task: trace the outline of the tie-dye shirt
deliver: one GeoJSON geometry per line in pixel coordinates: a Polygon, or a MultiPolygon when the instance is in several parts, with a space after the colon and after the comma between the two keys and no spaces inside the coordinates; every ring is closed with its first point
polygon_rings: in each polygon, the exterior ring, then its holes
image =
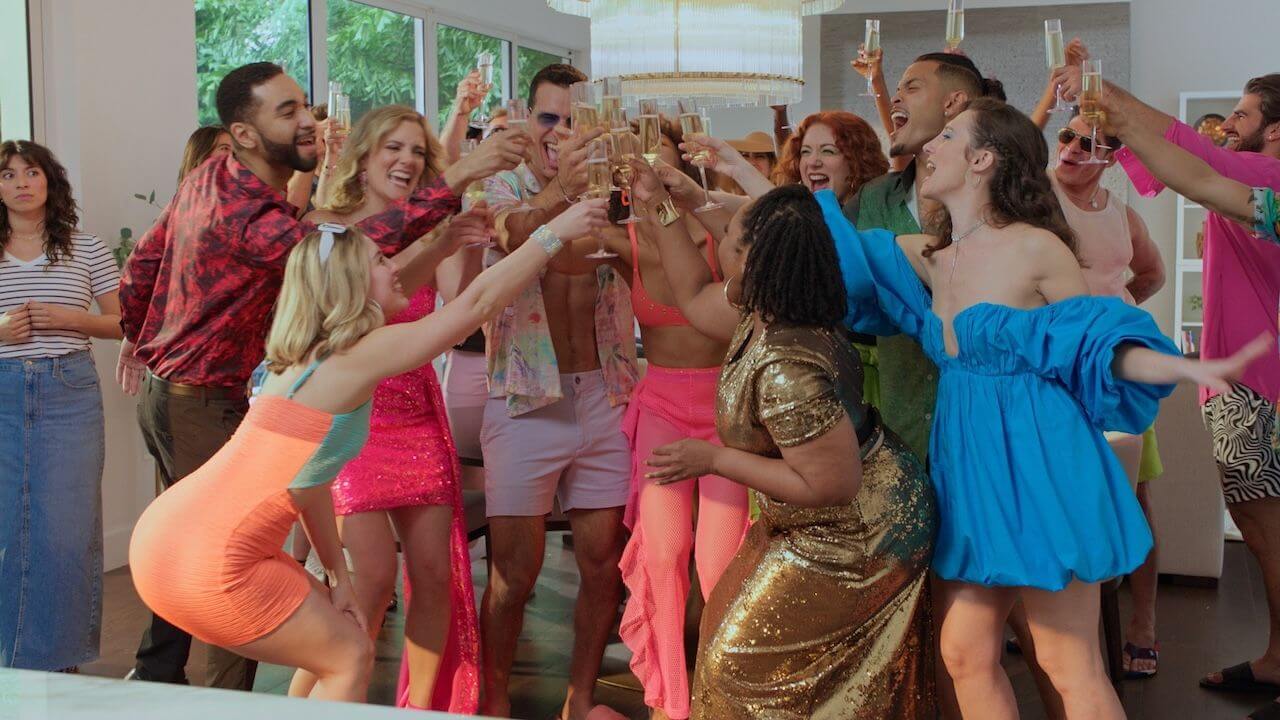
{"type": "Polygon", "coordinates": [[[1263,238],[1280,244],[1280,198],[1272,188],[1265,187],[1253,188],[1254,224],[1255,232],[1263,238]]]}
{"type": "MultiPolygon", "coordinates": [[[[546,316],[540,277],[538,282],[533,282],[507,307],[486,326],[490,397],[506,399],[508,416],[514,417],[554,403],[563,397],[557,360],[546,316]]],[[[615,407],[628,401],[638,377],[633,316],[628,287],[612,266],[602,263],[596,270],[597,287],[594,320],[597,349],[610,404],[615,407]]],[[[541,191],[540,182],[523,163],[514,170],[499,173],[485,181],[486,201],[495,218],[496,229],[500,237],[505,234],[505,218],[527,199],[541,191]]]]}

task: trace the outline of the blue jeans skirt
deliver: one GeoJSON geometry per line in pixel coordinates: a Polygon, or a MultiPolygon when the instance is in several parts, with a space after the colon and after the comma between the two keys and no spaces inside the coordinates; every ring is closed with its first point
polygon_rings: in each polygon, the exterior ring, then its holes
{"type": "Polygon", "coordinates": [[[104,465],[104,414],[97,372],[90,352],[82,351],[55,358],[0,359],[0,666],[49,671],[76,666],[97,659],[99,652],[103,563],[101,483],[104,465]]]}

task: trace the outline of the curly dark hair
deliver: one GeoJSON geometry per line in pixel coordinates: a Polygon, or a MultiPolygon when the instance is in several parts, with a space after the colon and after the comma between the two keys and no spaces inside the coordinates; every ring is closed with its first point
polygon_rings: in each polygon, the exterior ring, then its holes
{"type": "Polygon", "coordinates": [[[821,111],[805,117],[783,146],[781,157],[771,179],[776,185],[801,182],[799,164],[804,135],[813,125],[822,124],[830,128],[839,149],[850,169],[850,195],[857,192],[863,184],[888,172],[889,164],[877,135],[868,123],[858,115],[845,111],[821,111]]]}
{"type": "MultiPolygon", "coordinates": [[[[1067,222],[1048,176],[1048,147],[1041,130],[1021,111],[993,98],[979,98],[969,104],[966,111],[973,114],[971,149],[989,149],[995,154],[996,160],[990,186],[990,202],[985,219],[989,225],[1000,228],[1019,222],[1054,233],[1074,253],[1076,249],[1075,236],[1067,222]]],[[[927,257],[951,244],[953,229],[951,216],[944,208],[932,220],[931,226],[937,229],[938,240],[922,252],[927,257]]]]}
{"type": "Polygon", "coordinates": [[[765,322],[796,326],[839,327],[847,313],[847,296],[833,239],[815,196],[801,185],[789,184],[774,189],[754,202],[744,215],[742,243],[749,248],[742,280],[742,302],[745,313],[758,312],[765,322]]]}
{"type": "MultiPolygon", "coordinates": [[[[0,170],[7,169],[14,157],[20,157],[29,165],[39,167],[45,176],[47,185],[44,227],[47,237],[45,244],[45,254],[51,264],[72,257],[73,242],[71,237],[78,227],[78,209],[66,171],[49,149],[36,143],[22,140],[0,142],[0,170]]],[[[0,251],[8,246],[12,231],[7,212],[0,212],[0,251]]]]}

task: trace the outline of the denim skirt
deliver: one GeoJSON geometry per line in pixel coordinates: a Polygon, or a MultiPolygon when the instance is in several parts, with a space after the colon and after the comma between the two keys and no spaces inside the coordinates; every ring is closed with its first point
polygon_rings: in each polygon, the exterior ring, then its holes
{"type": "Polygon", "coordinates": [[[0,359],[0,667],[53,671],[96,660],[99,652],[103,563],[101,483],[104,465],[104,417],[98,375],[90,352],[84,351],[53,358],[0,359]]]}

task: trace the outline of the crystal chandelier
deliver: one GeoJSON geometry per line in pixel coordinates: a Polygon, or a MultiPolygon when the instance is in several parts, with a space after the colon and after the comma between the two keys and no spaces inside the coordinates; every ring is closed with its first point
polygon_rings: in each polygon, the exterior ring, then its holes
{"type": "Polygon", "coordinates": [[[596,78],[620,77],[623,92],[629,101],[642,97],[695,99],[707,106],[792,104],[799,101],[803,84],[801,16],[822,13],[839,7],[844,0],[546,0],[553,10],[591,18],[591,69],[596,78]]]}

